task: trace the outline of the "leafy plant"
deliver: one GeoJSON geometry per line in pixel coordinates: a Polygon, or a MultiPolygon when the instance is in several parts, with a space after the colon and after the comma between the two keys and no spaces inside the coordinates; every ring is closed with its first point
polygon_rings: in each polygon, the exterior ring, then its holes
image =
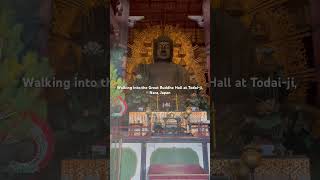
{"type": "Polygon", "coordinates": [[[22,25],[14,23],[15,17],[15,13],[9,10],[11,8],[6,8],[6,6],[2,5],[1,4],[0,11],[0,59],[2,60],[5,58],[15,58],[18,53],[20,53],[23,47],[21,40],[22,25]]]}
{"type": "Polygon", "coordinates": [[[42,97],[42,88],[26,87],[25,81],[34,79],[34,80],[46,77],[50,77],[52,74],[48,59],[39,57],[35,52],[29,52],[21,55],[21,51],[23,44],[21,41],[22,26],[13,22],[14,13],[9,11],[5,7],[0,7],[0,38],[2,42],[0,49],[1,53],[0,60],[0,112],[5,114],[14,112],[13,115],[4,119],[0,119],[0,131],[22,139],[26,135],[30,126],[30,121],[23,119],[20,115],[24,112],[34,112],[42,118],[46,118],[47,111],[46,106],[46,102],[42,97]]]}
{"type": "MultiPolygon", "coordinates": [[[[111,60],[111,64],[115,65],[114,66],[114,68],[118,68],[117,71],[121,68],[123,61],[124,54],[124,50],[121,48],[115,48],[111,49],[111,54],[110,52],[111,60]]],[[[120,73],[119,71],[118,73],[120,73]]]]}
{"type": "Polygon", "coordinates": [[[129,109],[131,109],[136,108],[141,106],[145,106],[151,103],[151,97],[145,93],[138,90],[139,91],[134,91],[130,92],[127,96],[127,98],[129,109]]]}
{"type": "Polygon", "coordinates": [[[115,105],[114,103],[119,96],[123,99],[124,99],[125,95],[124,91],[120,89],[116,88],[118,87],[125,86],[128,84],[117,74],[117,70],[116,68],[112,63],[110,66],[110,93],[111,99],[110,97],[111,103],[111,105],[115,105]]]}
{"type": "Polygon", "coordinates": [[[205,96],[197,94],[198,93],[194,93],[188,98],[187,99],[185,104],[185,108],[190,107],[190,106],[193,107],[197,107],[201,110],[207,111],[209,108],[208,101],[205,97],[205,96]]]}

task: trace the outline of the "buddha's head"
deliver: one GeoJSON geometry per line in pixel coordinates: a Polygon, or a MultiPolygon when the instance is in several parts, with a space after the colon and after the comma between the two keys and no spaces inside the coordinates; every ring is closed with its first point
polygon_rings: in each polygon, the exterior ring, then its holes
{"type": "Polygon", "coordinates": [[[161,36],[155,40],[154,45],[154,57],[155,61],[164,61],[171,62],[172,60],[173,49],[173,45],[172,41],[169,37],[165,36],[161,36]]]}

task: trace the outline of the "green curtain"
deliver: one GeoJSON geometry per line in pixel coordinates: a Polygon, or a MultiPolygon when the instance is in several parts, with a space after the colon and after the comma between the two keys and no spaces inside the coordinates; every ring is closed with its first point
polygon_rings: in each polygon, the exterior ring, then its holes
{"type": "Polygon", "coordinates": [[[196,152],[190,148],[160,148],[158,149],[152,153],[151,158],[151,164],[199,164],[199,158],[196,152]]]}
{"type": "MultiPolygon", "coordinates": [[[[137,157],[135,152],[130,148],[122,148],[121,156],[120,173],[120,179],[123,180],[129,180],[134,176],[137,169],[137,157]]],[[[111,160],[110,165],[110,170],[111,180],[115,180],[117,177],[116,171],[117,161],[119,158],[119,148],[112,148],[110,154],[111,152],[110,157],[111,160]]]]}

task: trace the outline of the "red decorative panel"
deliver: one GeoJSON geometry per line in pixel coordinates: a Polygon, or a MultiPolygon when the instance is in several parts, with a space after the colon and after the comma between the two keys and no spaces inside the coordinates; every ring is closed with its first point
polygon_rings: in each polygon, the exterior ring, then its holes
{"type": "Polygon", "coordinates": [[[198,165],[176,165],[162,164],[160,165],[151,165],[149,171],[148,176],[150,180],[190,180],[209,180],[209,176],[207,172],[198,165]]]}

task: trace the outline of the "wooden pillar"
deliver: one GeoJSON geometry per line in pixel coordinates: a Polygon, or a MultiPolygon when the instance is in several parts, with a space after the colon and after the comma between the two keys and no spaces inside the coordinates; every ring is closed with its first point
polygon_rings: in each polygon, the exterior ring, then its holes
{"type": "Polygon", "coordinates": [[[141,164],[140,175],[141,179],[140,177],[141,180],[145,180],[147,179],[146,158],[147,150],[147,146],[146,148],[147,144],[144,142],[142,143],[141,144],[141,164]]]}
{"type": "Polygon", "coordinates": [[[220,8],[222,3],[221,0],[211,0],[211,7],[214,8],[220,8]]]}
{"type": "Polygon", "coordinates": [[[129,13],[129,4],[128,0],[119,0],[120,5],[121,3],[121,8],[119,12],[118,10],[120,9],[112,9],[112,7],[110,7],[110,24],[112,27],[114,31],[110,36],[110,47],[114,47],[121,48],[125,51],[124,52],[122,59],[122,67],[118,67],[118,68],[122,68],[122,76],[125,77],[125,72],[128,48],[128,33],[129,29],[128,25],[129,13]]]}
{"type": "Polygon", "coordinates": [[[112,43],[116,46],[117,46],[127,50],[128,36],[128,28],[129,8],[129,4],[128,0],[120,0],[119,2],[121,5],[121,10],[117,9],[112,9],[112,7],[110,7],[110,21],[116,33],[117,34],[114,34],[116,37],[116,44],[113,43],[115,43],[113,40],[112,43]]]}
{"type": "Polygon", "coordinates": [[[207,61],[208,76],[209,82],[210,80],[210,20],[211,22],[210,17],[210,0],[204,0],[203,3],[202,7],[204,22],[205,41],[205,42],[207,58],[206,63],[207,61]]]}
{"type": "Polygon", "coordinates": [[[40,28],[38,36],[39,44],[39,52],[41,56],[48,56],[48,45],[50,28],[52,9],[52,0],[41,0],[40,11],[39,9],[40,24],[40,28]]]}
{"type": "Polygon", "coordinates": [[[127,51],[128,35],[128,27],[129,9],[129,4],[128,0],[121,0],[121,2],[123,9],[122,15],[120,19],[119,18],[120,34],[120,44],[119,44],[124,50],[125,48],[125,52],[127,51]]]}
{"type": "Polygon", "coordinates": [[[114,32],[110,33],[110,47],[115,47],[119,43],[120,29],[119,24],[115,15],[114,11],[110,5],[110,27],[111,25],[110,29],[110,31],[112,27],[113,31],[114,32]]]}
{"type": "Polygon", "coordinates": [[[202,144],[203,152],[203,156],[204,170],[207,172],[209,172],[209,158],[211,157],[208,157],[208,149],[207,142],[203,142],[202,144]]]}
{"type": "MultiPolygon", "coordinates": [[[[311,9],[312,25],[312,29],[313,35],[312,33],[313,40],[314,58],[315,66],[317,70],[318,75],[317,76],[319,80],[320,78],[320,1],[318,0],[310,0],[311,4],[311,9]]],[[[320,107],[320,83],[318,83],[317,100],[317,105],[319,105],[320,107]]]]}

